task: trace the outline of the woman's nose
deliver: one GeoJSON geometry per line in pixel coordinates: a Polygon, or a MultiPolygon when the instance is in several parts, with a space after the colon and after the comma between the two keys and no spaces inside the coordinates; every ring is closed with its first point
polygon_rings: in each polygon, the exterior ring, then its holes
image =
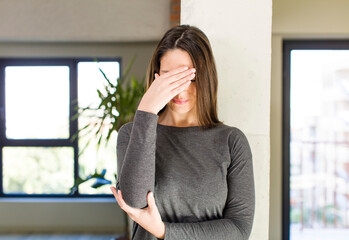
{"type": "Polygon", "coordinates": [[[183,90],[183,91],[176,95],[175,98],[176,99],[185,99],[187,95],[187,90],[183,90]]]}

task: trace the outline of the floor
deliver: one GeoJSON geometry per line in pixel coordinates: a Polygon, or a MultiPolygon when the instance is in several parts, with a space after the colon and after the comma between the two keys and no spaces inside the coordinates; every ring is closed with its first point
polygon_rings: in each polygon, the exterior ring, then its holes
{"type": "Polygon", "coordinates": [[[47,234],[37,235],[20,235],[14,234],[12,235],[0,235],[0,240],[114,240],[121,239],[120,235],[111,235],[113,234],[107,235],[101,235],[81,234],[77,235],[65,234],[45,235],[47,234]]]}

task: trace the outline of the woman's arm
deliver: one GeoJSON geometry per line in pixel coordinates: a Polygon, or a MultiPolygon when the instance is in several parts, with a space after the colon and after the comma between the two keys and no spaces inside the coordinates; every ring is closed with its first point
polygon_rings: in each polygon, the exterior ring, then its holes
{"type": "Polygon", "coordinates": [[[253,221],[255,205],[254,179],[253,174],[252,154],[246,136],[238,129],[236,127],[230,136],[229,141],[231,156],[231,163],[228,169],[227,175],[228,193],[226,204],[223,213],[223,219],[221,219],[192,223],[171,223],[165,222],[165,240],[185,239],[196,240],[194,239],[207,240],[244,240],[249,238],[251,232],[253,221]]]}
{"type": "Polygon", "coordinates": [[[155,176],[155,155],[156,133],[158,117],[157,113],[175,96],[187,88],[195,76],[195,69],[186,67],[181,67],[170,71],[161,75],[155,74],[155,79],[140,101],[131,130],[127,129],[128,125],[119,129],[117,144],[118,178],[116,188],[122,191],[125,202],[130,206],[136,208],[145,208],[147,205],[147,192],[154,192],[155,176]]]}
{"type": "Polygon", "coordinates": [[[155,156],[156,132],[158,115],[137,109],[134,120],[132,125],[130,124],[123,125],[118,132],[117,147],[117,182],[116,189],[121,189],[125,202],[130,206],[136,208],[142,208],[147,207],[147,194],[149,191],[154,192],[155,176],[155,156]]]}

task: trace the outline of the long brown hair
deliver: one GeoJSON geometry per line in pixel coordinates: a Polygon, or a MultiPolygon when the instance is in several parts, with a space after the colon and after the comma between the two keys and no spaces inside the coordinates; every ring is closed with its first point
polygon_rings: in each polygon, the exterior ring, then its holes
{"type": "MultiPolygon", "coordinates": [[[[168,30],[158,44],[149,65],[146,77],[147,83],[146,89],[148,89],[154,80],[154,74],[160,72],[160,60],[168,50],[180,49],[186,51],[190,56],[193,63],[193,66],[196,70],[195,82],[197,94],[197,108],[198,120],[201,127],[208,128],[213,127],[221,124],[222,122],[218,119],[217,112],[217,96],[218,80],[215,62],[214,58],[208,38],[201,30],[196,27],[187,25],[179,25],[168,30]]],[[[165,107],[158,113],[160,113],[166,108],[165,107]]]]}

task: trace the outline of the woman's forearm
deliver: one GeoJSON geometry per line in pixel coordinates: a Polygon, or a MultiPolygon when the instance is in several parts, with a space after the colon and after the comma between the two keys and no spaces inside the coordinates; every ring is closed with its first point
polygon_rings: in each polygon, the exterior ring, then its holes
{"type": "Polygon", "coordinates": [[[122,191],[125,201],[129,206],[137,208],[143,208],[147,206],[147,194],[149,191],[154,192],[155,176],[155,158],[156,132],[158,116],[152,113],[139,110],[137,110],[131,130],[124,129],[120,129],[118,137],[117,151],[118,171],[118,186],[122,191]]]}

